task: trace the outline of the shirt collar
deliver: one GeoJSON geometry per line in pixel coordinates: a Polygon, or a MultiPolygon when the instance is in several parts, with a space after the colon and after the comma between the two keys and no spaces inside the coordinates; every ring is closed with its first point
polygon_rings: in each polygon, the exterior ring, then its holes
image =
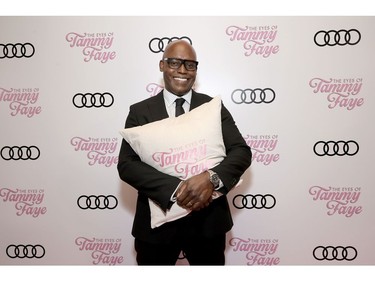
{"type": "MultiPolygon", "coordinates": [[[[177,97],[178,99],[180,96],[175,95],[168,91],[164,88],[163,93],[164,98],[166,106],[168,107],[172,105],[175,101],[177,97]]],[[[189,106],[190,107],[191,100],[192,94],[192,90],[191,90],[182,96],[185,100],[185,101],[189,106]]]]}

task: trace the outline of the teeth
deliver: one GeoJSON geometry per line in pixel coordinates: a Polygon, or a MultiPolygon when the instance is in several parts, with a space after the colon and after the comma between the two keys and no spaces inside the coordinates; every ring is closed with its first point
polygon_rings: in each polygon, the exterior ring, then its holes
{"type": "Polygon", "coordinates": [[[181,81],[187,81],[187,79],[186,78],[182,78],[176,77],[173,79],[181,81]]]}

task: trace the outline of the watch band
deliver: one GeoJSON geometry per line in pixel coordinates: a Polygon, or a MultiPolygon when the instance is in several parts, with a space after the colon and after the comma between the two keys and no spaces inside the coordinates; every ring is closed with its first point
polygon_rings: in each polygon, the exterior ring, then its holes
{"type": "Polygon", "coordinates": [[[215,189],[219,187],[220,183],[220,179],[217,173],[211,170],[207,170],[207,171],[209,174],[209,179],[212,184],[213,184],[214,188],[215,189]]]}

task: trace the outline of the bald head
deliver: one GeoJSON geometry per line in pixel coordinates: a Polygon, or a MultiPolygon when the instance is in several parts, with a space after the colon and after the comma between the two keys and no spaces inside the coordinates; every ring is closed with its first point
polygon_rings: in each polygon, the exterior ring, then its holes
{"type": "Polygon", "coordinates": [[[169,58],[173,57],[177,58],[186,59],[186,58],[179,57],[175,57],[174,54],[177,53],[182,53],[188,55],[190,60],[197,60],[196,53],[193,47],[190,43],[185,40],[177,40],[169,43],[166,48],[163,55],[163,59],[165,58],[169,58]]]}

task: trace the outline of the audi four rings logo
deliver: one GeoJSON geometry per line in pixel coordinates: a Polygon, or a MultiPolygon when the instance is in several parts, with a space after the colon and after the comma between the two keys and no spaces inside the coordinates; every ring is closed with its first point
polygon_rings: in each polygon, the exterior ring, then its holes
{"type": "Polygon", "coordinates": [[[246,195],[238,194],[233,199],[233,204],[235,208],[240,209],[254,209],[252,208],[259,209],[270,209],[274,207],[276,203],[276,200],[274,196],[270,194],[262,195],[261,194],[251,195],[250,194],[246,195]]]}
{"type": "Polygon", "coordinates": [[[13,44],[9,43],[7,44],[0,44],[0,59],[9,58],[23,58],[21,57],[29,58],[34,55],[35,51],[35,50],[34,46],[30,43],[26,43],[22,44],[23,43],[19,43],[13,44]]]}
{"type": "Polygon", "coordinates": [[[45,250],[43,246],[41,245],[12,245],[14,244],[10,245],[6,248],[6,253],[9,258],[42,258],[45,254],[45,250]]]}
{"type": "Polygon", "coordinates": [[[170,37],[157,38],[153,38],[149,43],[149,48],[153,53],[157,53],[164,52],[166,46],[171,42],[177,40],[185,40],[189,42],[192,46],[192,42],[190,38],[186,36],[181,36],[183,37],[174,37],[168,38],[170,37]]]}
{"type": "Polygon", "coordinates": [[[276,96],[274,90],[270,88],[260,89],[262,88],[257,88],[255,89],[237,89],[233,91],[231,97],[232,101],[236,104],[243,104],[241,103],[249,104],[253,103],[257,104],[264,103],[270,103],[274,101],[276,96]]]}
{"type": "Polygon", "coordinates": [[[34,146],[11,146],[13,147],[8,146],[4,146],[0,151],[0,153],[1,157],[5,160],[34,160],[38,159],[40,155],[40,151],[38,147],[34,146]]]}
{"type": "Polygon", "coordinates": [[[335,30],[324,31],[322,30],[317,32],[314,36],[314,41],[316,45],[320,47],[327,46],[333,46],[337,45],[341,46],[348,45],[356,45],[361,39],[361,33],[356,29],[344,30],[342,29],[337,31],[335,30]]]}
{"type": "Polygon", "coordinates": [[[313,148],[314,153],[318,156],[335,156],[333,155],[342,156],[346,155],[348,156],[352,156],[358,153],[359,149],[359,146],[357,142],[352,140],[348,141],[344,141],[340,140],[341,141],[328,141],[326,142],[322,141],[316,142],[313,148]]]}
{"type": "Polygon", "coordinates": [[[346,247],[338,246],[337,247],[329,246],[325,247],[321,246],[317,246],[313,251],[313,255],[315,259],[320,261],[325,260],[331,261],[334,260],[341,261],[345,260],[350,261],[354,260],[357,256],[357,251],[354,247],[350,246],[346,247]]]}
{"type": "Polygon", "coordinates": [[[112,195],[105,196],[103,195],[96,196],[94,195],[87,196],[85,195],[81,195],[77,200],[77,205],[82,209],[92,209],[90,210],[99,209],[101,210],[106,209],[114,209],[118,206],[118,201],[116,197],[112,195]]]}
{"type": "Polygon", "coordinates": [[[95,94],[88,93],[84,93],[86,94],[79,93],[73,96],[73,103],[77,108],[81,108],[86,107],[86,108],[97,107],[95,108],[104,107],[111,107],[114,102],[114,98],[111,93],[106,92],[104,93],[93,93],[95,94]]]}

